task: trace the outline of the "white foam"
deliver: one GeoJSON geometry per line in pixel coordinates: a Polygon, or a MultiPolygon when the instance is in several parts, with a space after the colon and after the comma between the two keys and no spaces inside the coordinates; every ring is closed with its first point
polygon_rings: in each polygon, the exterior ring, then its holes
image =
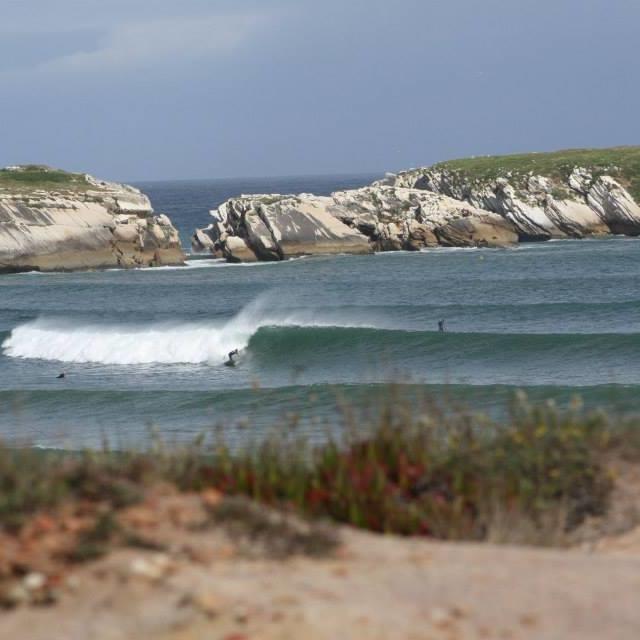
{"type": "Polygon", "coordinates": [[[439,246],[437,247],[429,247],[420,249],[418,253],[425,255],[432,255],[461,252],[466,253],[482,250],[484,252],[493,250],[489,248],[471,247],[451,247],[439,246]]]}
{"type": "Polygon", "coordinates": [[[299,257],[289,258],[285,260],[271,261],[245,262],[234,263],[221,259],[215,260],[216,264],[211,266],[229,268],[247,268],[281,266],[289,263],[307,259],[311,256],[297,256],[299,257]]]}
{"type": "Polygon", "coordinates": [[[9,273],[3,274],[3,277],[19,276],[23,276],[28,275],[26,276],[41,275],[46,275],[43,272],[35,270],[30,270],[32,271],[22,271],[13,273],[9,273]]]}
{"type": "Polygon", "coordinates": [[[208,259],[187,259],[183,265],[169,265],[150,267],[146,266],[142,267],[128,268],[124,268],[120,267],[104,269],[104,271],[130,272],[132,271],[148,273],[152,273],[160,271],[169,271],[176,270],[183,271],[193,269],[198,269],[216,267],[225,262],[224,259],[208,259]]]}
{"type": "Polygon", "coordinates": [[[253,334],[265,326],[326,326],[371,327],[371,323],[351,322],[341,318],[336,314],[322,314],[319,310],[285,311],[272,310],[271,305],[276,303],[276,294],[264,294],[227,321],[167,322],[144,324],[103,324],[41,318],[16,327],[2,345],[5,355],[11,357],[77,363],[95,363],[127,365],[161,363],[220,364],[231,350],[246,348],[253,334]]]}
{"type": "Polygon", "coordinates": [[[209,268],[219,266],[223,259],[186,259],[184,266],[162,266],[144,269],[145,272],[152,272],[160,270],[185,270],[209,268]]]}

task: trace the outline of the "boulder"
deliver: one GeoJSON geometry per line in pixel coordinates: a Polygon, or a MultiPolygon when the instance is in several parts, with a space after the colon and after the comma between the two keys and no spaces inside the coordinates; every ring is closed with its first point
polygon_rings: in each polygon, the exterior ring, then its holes
{"type": "Polygon", "coordinates": [[[277,261],[282,259],[283,255],[281,249],[274,239],[270,229],[260,216],[256,210],[246,212],[244,222],[247,234],[247,242],[253,249],[254,254],[262,261],[277,261]]]}
{"type": "Polygon", "coordinates": [[[640,235],[640,207],[625,188],[610,176],[602,176],[592,182],[586,196],[588,205],[594,210],[602,221],[609,229],[611,233],[634,236],[640,235]]]}
{"type": "Polygon", "coordinates": [[[210,235],[206,229],[196,229],[192,237],[191,242],[192,248],[195,253],[207,251],[214,251],[214,243],[210,235]]]}
{"type": "Polygon", "coordinates": [[[347,226],[330,213],[331,199],[305,195],[284,199],[270,207],[262,206],[261,211],[263,218],[280,250],[283,258],[287,258],[304,255],[346,253],[370,253],[370,248],[366,237],[358,231],[347,226]]]}
{"type": "Polygon", "coordinates": [[[441,245],[457,247],[482,247],[493,248],[513,246],[518,243],[518,235],[512,225],[499,216],[487,216],[481,217],[470,217],[457,219],[435,230],[435,234],[441,245]]]}
{"type": "Polygon", "coordinates": [[[215,222],[204,229],[196,230],[192,239],[193,249],[222,253],[229,261],[270,261],[287,259],[295,256],[344,253],[367,253],[371,251],[367,237],[338,220],[329,210],[332,199],[303,194],[299,196],[265,195],[243,196],[229,200],[212,212],[215,222]]]}
{"type": "Polygon", "coordinates": [[[256,255],[249,247],[243,239],[237,236],[229,236],[224,244],[224,254],[229,262],[256,262],[258,259],[256,255]]]}
{"type": "Polygon", "coordinates": [[[408,228],[408,238],[406,243],[408,250],[419,250],[423,248],[438,246],[439,243],[438,238],[433,229],[427,225],[414,220],[409,223],[408,228]]]}

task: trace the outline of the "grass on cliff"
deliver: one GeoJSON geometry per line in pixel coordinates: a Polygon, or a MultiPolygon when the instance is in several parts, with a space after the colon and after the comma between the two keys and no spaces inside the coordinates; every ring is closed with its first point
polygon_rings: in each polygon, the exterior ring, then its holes
{"type": "Polygon", "coordinates": [[[453,160],[435,164],[436,168],[459,171],[473,180],[492,180],[510,174],[516,176],[525,176],[531,173],[542,175],[565,183],[575,166],[586,167],[596,176],[608,174],[619,179],[629,190],[636,201],[640,201],[640,147],[635,146],[601,149],[581,149],[544,153],[533,153],[499,156],[490,156],[453,160]]]}
{"type": "Polygon", "coordinates": [[[37,190],[56,190],[60,189],[81,191],[91,187],[83,174],[72,173],[39,165],[25,165],[17,169],[0,169],[0,190],[32,191],[37,190]]]}
{"type": "Polygon", "coordinates": [[[351,412],[345,434],[313,447],[293,430],[287,430],[243,449],[232,449],[217,437],[208,445],[202,439],[183,449],[155,447],[147,451],[64,453],[44,453],[29,449],[0,448],[0,531],[19,532],[32,516],[71,503],[100,505],[100,513],[115,512],[139,501],[148,487],[168,484],[184,492],[202,492],[215,489],[230,497],[240,497],[313,519],[328,520],[378,532],[456,540],[496,540],[555,544],[589,517],[605,514],[613,481],[605,459],[615,450],[640,451],[639,424],[614,424],[602,413],[588,413],[578,408],[559,409],[551,404],[531,406],[523,397],[512,405],[509,418],[498,423],[480,415],[389,401],[374,412],[351,412]]]}

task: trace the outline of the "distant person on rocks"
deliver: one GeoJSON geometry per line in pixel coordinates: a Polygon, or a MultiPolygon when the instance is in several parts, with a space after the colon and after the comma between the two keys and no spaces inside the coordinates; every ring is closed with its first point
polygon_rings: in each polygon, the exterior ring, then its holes
{"type": "Polygon", "coordinates": [[[438,321],[438,326],[439,332],[444,332],[445,330],[445,321],[446,320],[442,319],[438,321]]]}

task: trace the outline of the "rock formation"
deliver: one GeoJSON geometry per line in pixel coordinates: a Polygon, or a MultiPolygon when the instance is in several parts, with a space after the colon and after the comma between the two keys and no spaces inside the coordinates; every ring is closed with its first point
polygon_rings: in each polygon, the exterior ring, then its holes
{"type": "Polygon", "coordinates": [[[154,215],[149,198],[133,187],[97,180],[89,175],[73,174],[38,166],[10,167],[0,171],[0,271],[40,270],[45,271],[116,267],[141,267],[183,263],[184,258],[178,233],[166,215],[154,215]]]}
{"type": "Polygon", "coordinates": [[[354,227],[369,238],[374,248],[379,251],[398,250],[418,250],[425,247],[449,246],[503,247],[517,243],[518,238],[512,225],[497,214],[479,209],[459,200],[422,190],[379,185],[359,189],[334,193],[330,210],[333,215],[348,225],[354,227]]]}
{"type": "Polygon", "coordinates": [[[368,253],[372,251],[415,250],[431,246],[475,246],[498,247],[517,243],[518,237],[512,225],[494,213],[479,210],[466,203],[422,190],[378,186],[334,193],[330,198],[306,194],[295,196],[244,196],[227,201],[211,214],[215,221],[205,229],[196,230],[192,239],[194,251],[208,251],[234,262],[263,260],[274,261],[302,255],[346,253],[368,253]]]}
{"type": "Polygon", "coordinates": [[[195,251],[209,251],[233,261],[260,260],[279,260],[295,255],[319,253],[361,253],[366,251],[415,250],[433,246],[504,247],[518,242],[615,234],[640,235],[640,148],[627,147],[607,150],[566,151],[548,154],[480,158],[447,162],[390,176],[368,187],[334,193],[331,197],[263,195],[231,199],[212,213],[215,223],[194,233],[192,243],[195,251]]]}
{"type": "Polygon", "coordinates": [[[596,156],[596,152],[559,152],[555,154],[534,154],[444,162],[433,167],[411,170],[379,181],[376,185],[427,190],[467,202],[478,208],[494,212],[513,223],[521,240],[547,240],[553,238],[581,237],[608,234],[640,235],[640,206],[627,188],[636,176],[624,167],[632,153],[640,155],[637,149],[625,148],[618,150],[605,150],[596,156]],[[611,166],[603,166],[601,159],[597,166],[572,164],[572,155],[576,161],[589,162],[590,157],[611,157],[611,166]]]}
{"type": "Polygon", "coordinates": [[[211,213],[215,221],[205,229],[197,230],[192,239],[194,250],[209,250],[233,262],[262,261],[275,261],[303,255],[347,253],[369,253],[371,249],[367,238],[356,230],[349,227],[331,214],[330,210],[332,199],[303,194],[298,196],[264,195],[243,196],[229,200],[211,213]]]}

